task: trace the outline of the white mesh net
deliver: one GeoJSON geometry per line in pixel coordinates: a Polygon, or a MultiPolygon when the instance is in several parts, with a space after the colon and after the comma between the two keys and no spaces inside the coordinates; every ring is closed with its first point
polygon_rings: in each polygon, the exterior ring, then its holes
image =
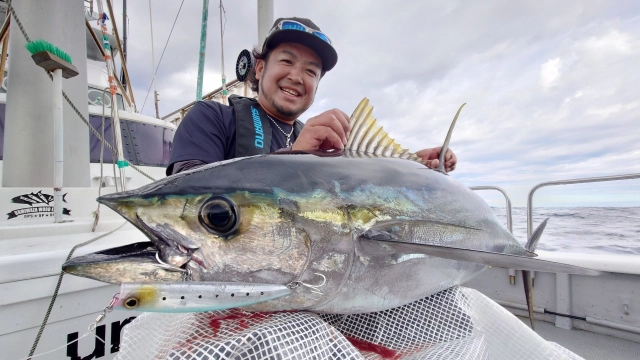
{"type": "Polygon", "coordinates": [[[582,359],[570,351],[554,343],[545,341],[509,312],[476,290],[459,287],[454,287],[424,299],[396,308],[380,312],[350,315],[319,314],[304,312],[253,313],[235,310],[200,313],[176,314],[145,313],[126,327],[118,359],[326,359],[582,359]]]}

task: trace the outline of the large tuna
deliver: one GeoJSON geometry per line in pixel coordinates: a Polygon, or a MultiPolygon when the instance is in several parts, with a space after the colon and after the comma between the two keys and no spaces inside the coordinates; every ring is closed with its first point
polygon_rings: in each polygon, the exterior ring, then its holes
{"type": "Polygon", "coordinates": [[[468,280],[489,266],[595,275],[595,271],[535,259],[499,222],[487,204],[470,189],[443,173],[425,167],[416,156],[401,148],[377,125],[371,114],[372,108],[365,99],[353,113],[351,136],[345,151],[316,154],[291,153],[262,155],[224,161],[172,176],[136,190],[104,196],[99,201],[119,213],[148,236],[152,242],[125,246],[73,259],[63,266],[66,272],[111,283],[161,281],[205,281],[287,285],[292,291],[288,295],[251,305],[247,309],[264,311],[301,309],[333,313],[355,313],[377,311],[403,305],[468,280]]]}

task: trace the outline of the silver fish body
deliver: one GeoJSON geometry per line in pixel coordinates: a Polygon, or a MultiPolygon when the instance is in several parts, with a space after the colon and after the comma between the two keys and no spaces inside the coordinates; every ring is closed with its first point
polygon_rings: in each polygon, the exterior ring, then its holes
{"type": "MultiPolygon", "coordinates": [[[[206,281],[280,284],[292,287],[291,294],[245,307],[248,311],[307,310],[332,313],[356,313],[377,311],[400,306],[469,280],[487,267],[482,264],[433,256],[422,250],[426,244],[527,257],[531,256],[499,222],[487,204],[471,190],[448,176],[429,169],[414,161],[341,152],[326,154],[272,154],[229,160],[172,176],[136,190],[101,197],[99,201],[119,213],[147,235],[157,250],[160,261],[157,266],[167,272],[161,262],[188,272],[188,280],[206,281]],[[235,223],[224,223],[231,217],[235,223]]],[[[132,267],[130,273],[114,276],[105,270],[105,252],[73,259],[63,267],[67,272],[109,282],[136,281],[155,281],[132,267]],[[100,272],[88,272],[93,265],[102,267],[100,272]]],[[[137,264],[136,256],[110,249],[111,261],[137,264]]],[[[167,282],[176,278],[165,277],[167,282]]]]}

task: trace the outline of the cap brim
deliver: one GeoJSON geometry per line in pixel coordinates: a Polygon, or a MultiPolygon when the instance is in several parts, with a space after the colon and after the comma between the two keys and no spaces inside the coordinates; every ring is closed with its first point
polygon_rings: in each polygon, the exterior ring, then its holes
{"type": "Polygon", "coordinates": [[[336,52],[333,46],[316,36],[310,33],[296,30],[279,30],[270,35],[265,42],[265,47],[272,49],[282,43],[291,42],[302,44],[312,49],[322,59],[322,66],[324,71],[329,71],[336,65],[338,57],[336,52]]]}

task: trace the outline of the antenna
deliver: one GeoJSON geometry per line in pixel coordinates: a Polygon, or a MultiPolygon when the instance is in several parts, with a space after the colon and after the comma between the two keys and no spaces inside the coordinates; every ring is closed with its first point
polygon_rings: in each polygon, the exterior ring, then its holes
{"type": "Polygon", "coordinates": [[[152,17],[151,0],[149,0],[149,11],[150,19],[151,41],[151,52],[152,64],[153,78],[152,83],[153,81],[154,95],[154,99],[156,114],[156,118],[160,118],[159,114],[158,103],[158,94],[156,88],[156,72],[154,54],[153,28],[152,21],[152,17]]]}

